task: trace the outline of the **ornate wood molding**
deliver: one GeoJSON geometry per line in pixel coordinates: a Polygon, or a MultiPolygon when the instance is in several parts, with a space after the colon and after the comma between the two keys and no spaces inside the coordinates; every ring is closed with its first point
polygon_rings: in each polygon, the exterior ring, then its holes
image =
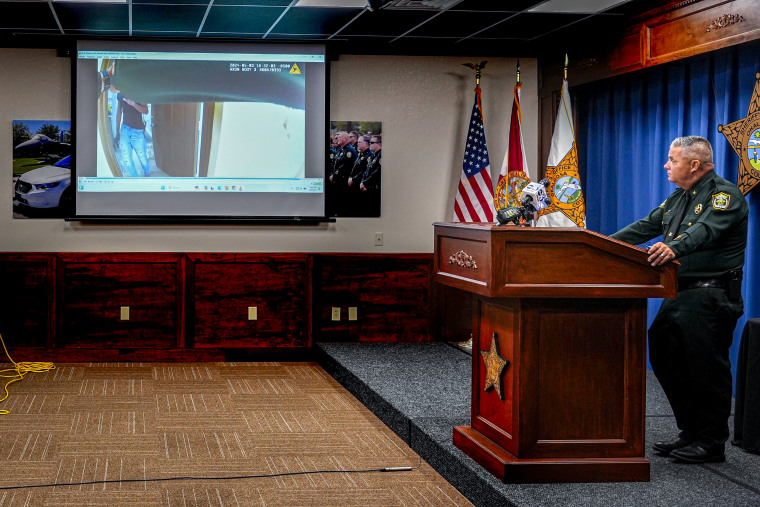
{"type": "Polygon", "coordinates": [[[476,262],[473,257],[462,250],[453,254],[449,258],[449,264],[455,264],[458,266],[466,268],[478,269],[476,262]]]}
{"type": "Polygon", "coordinates": [[[642,14],[640,18],[643,22],[683,8],[695,3],[702,1],[703,0],[683,0],[683,1],[664,6],[642,14]]]}
{"type": "Polygon", "coordinates": [[[707,33],[713,30],[721,29],[737,23],[745,21],[744,17],[739,14],[725,14],[712,21],[706,30],[707,33]]]}

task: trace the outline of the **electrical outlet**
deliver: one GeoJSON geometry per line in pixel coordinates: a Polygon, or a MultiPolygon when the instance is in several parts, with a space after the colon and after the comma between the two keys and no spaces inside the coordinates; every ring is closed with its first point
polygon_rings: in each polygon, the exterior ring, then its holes
{"type": "Polygon", "coordinates": [[[378,232],[374,233],[374,246],[383,246],[383,233],[381,232],[378,232]]]}
{"type": "Polygon", "coordinates": [[[340,321],[341,317],[341,308],[339,307],[332,307],[331,317],[332,321],[340,321]]]}
{"type": "Polygon", "coordinates": [[[253,321],[257,320],[257,307],[255,306],[250,306],[252,307],[248,307],[248,319],[249,321],[253,321]]]}
{"type": "Polygon", "coordinates": [[[131,320],[130,319],[130,307],[128,306],[121,306],[120,309],[120,320],[125,321],[131,320]]]}
{"type": "Polygon", "coordinates": [[[351,321],[356,321],[358,318],[358,308],[356,307],[349,307],[348,310],[348,320],[351,321]]]}

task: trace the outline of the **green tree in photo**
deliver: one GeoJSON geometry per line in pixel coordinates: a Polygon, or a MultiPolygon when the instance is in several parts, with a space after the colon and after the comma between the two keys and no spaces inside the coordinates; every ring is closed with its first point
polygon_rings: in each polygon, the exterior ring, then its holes
{"type": "Polygon", "coordinates": [[[41,126],[36,133],[38,134],[42,134],[48,137],[54,141],[58,141],[59,139],[60,128],[56,125],[48,123],[41,126]]]}
{"type": "Polygon", "coordinates": [[[13,123],[13,147],[14,147],[28,140],[32,137],[32,133],[26,124],[22,123],[13,123]]]}

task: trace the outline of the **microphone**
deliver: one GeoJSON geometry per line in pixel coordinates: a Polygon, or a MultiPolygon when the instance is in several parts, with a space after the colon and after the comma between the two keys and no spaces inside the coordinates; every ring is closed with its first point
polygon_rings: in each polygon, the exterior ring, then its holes
{"type": "Polygon", "coordinates": [[[530,210],[528,206],[523,206],[521,207],[511,207],[498,209],[496,217],[499,225],[505,225],[510,222],[516,225],[519,225],[519,219],[530,220],[532,217],[532,210],[530,210]]]}
{"type": "Polygon", "coordinates": [[[551,202],[545,190],[550,186],[550,182],[548,179],[544,179],[539,182],[532,182],[525,186],[522,190],[519,197],[523,207],[531,206],[536,211],[542,210],[549,206],[551,202]]]}

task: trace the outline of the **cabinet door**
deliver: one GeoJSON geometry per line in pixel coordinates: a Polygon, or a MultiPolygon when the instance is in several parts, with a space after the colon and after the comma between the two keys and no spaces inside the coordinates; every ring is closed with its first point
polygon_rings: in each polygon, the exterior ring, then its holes
{"type": "Polygon", "coordinates": [[[45,347],[48,343],[48,337],[52,343],[51,329],[53,304],[52,287],[52,262],[49,257],[37,257],[30,255],[17,259],[8,258],[0,261],[0,286],[4,296],[0,305],[0,333],[7,347],[45,347]]]}
{"type": "Polygon", "coordinates": [[[179,265],[174,262],[139,262],[126,260],[118,262],[66,262],[63,268],[63,333],[66,347],[98,347],[143,348],[176,347],[178,339],[178,291],[179,265]]]}
{"type": "Polygon", "coordinates": [[[308,346],[307,307],[308,264],[305,257],[299,260],[266,259],[247,261],[239,259],[235,262],[195,262],[194,269],[194,343],[195,348],[212,347],[236,348],[259,347],[308,346]]]}

